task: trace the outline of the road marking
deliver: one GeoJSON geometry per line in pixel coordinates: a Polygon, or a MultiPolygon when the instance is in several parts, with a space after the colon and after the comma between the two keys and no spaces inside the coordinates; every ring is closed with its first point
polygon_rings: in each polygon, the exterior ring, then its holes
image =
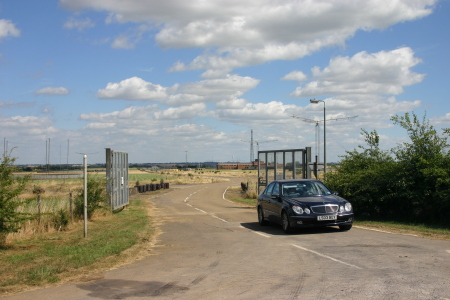
{"type": "Polygon", "coordinates": [[[449,253],[450,253],[450,250],[445,250],[449,253]]]}
{"type": "Polygon", "coordinates": [[[184,203],[188,206],[203,213],[213,217],[222,221],[226,223],[228,223],[228,221],[219,217],[218,217],[215,215],[207,212],[192,205],[193,204],[188,203],[188,200],[194,195],[198,192],[202,191],[202,190],[206,189],[206,187],[198,191],[194,192],[188,196],[184,199],[184,203]]]}
{"type": "Polygon", "coordinates": [[[195,207],[192,207],[195,209],[203,213],[208,214],[207,212],[195,207]]]}
{"type": "Polygon", "coordinates": [[[253,231],[253,233],[254,233],[267,238],[268,238],[272,237],[268,235],[260,232],[253,231]]]}
{"type": "Polygon", "coordinates": [[[215,216],[217,215],[211,214],[208,213],[208,215],[209,215],[222,221],[226,223],[228,223],[228,221],[219,217],[215,216]]]}
{"type": "Polygon", "coordinates": [[[410,234],[400,233],[396,233],[380,230],[364,227],[358,226],[354,226],[352,227],[361,229],[374,231],[384,233],[390,234],[403,235],[418,237],[418,235],[410,234]]]}
{"type": "Polygon", "coordinates": [[[312,253],[325,258],[338,262],[345,265],[359,269],[363,269],[359,267],[342,261],[329,256],[323,254],[309,249],[303,247],[295,244],[290,244],[295,247],[312,253]]]}
{"type": "Polygon", "coordinates": [[[223,193],[222,197],[224,201],[225,200],[226,201],[234,204],[234,202],[229,200],[225,198],[225,195],[227,191],[230,187],[231,186],[228,186],[223,193]]]}

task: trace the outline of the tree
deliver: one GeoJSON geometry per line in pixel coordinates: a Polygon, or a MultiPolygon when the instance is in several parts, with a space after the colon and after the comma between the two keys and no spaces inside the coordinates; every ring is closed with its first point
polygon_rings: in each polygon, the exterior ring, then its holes
{"type": "Polygon", "coordinates": [[[395,116],[391,119],[395,124],[399,125],[406,130],[410,139],[409,143],[405,142],[395,149],[393,151],[399,164],[399,172],[397,180],[403,183],[399,192],[404,197],[409,198],[409,204],[410,214],[419,219],[441,223],[448,222],[450,215],[450,202],[449,198],[450,194],[450,157],[448,149],[448,145],[449,129],[443,129],[443,136],[439,136],[435,128],[430,124],[425,114],[421,122],[416,114],[411,114],[407,113],[403,116],[395,116]]]}
{"type": "Polygon", "coordinates": [[[17,212],[17,208],[23,203],[17,198],[24,189],[26,184],[30,177],[26,176],[22,177],[13,175],[13,172],[17,171],[17,169],[13,164],[16,159],[10,157],[11,151],[10,154],[3,156],[0,167],[0,246],[5,246],[6,238],[9,233],[17,232],[25,220],[30,219],[30,215],[25,213],[17,212]]]}
{"type": "Polygon", "coordinates": [[[430,124],[425,115],[421,121],[415,113],[400,116],[396,115],[390,119],[396,124],[406,130],[410,141],[403,143],[388,151],[379,150],[379,137],[376,131],[368,132],[362,129],[366,142],[370,147],[359,146],[362,151],[347,151],[336,171],[327,174],[326,183],[330,188],[337,191],[344,197],[351,201],[358,216],[365,212],[372,216],[404,221],[423,222],[445,225],[449,225],[450,215],[450,159],[448,139],[450,133],[450,129],[444,129],[442,137],[438,134],[437,130],[430,124]]]}
{"type": "Polygon", "coordinates": [[[336,172],[328,172],[325,183],[333,190],[338,191],[340,195],[352,201],[355,211],[360,214],[380,215],[386,213],[384,204],[390,196],[390,176],[383,176],[392,173],[395,163],[389,152],[380,150],[379,145],[380,138],[376,130],[368,132],[362,128],[362,132],[369,147],[358,146],[362,151],[355,150],[351,151],[346,151],[346,155],[343,155],[336,172]]]}

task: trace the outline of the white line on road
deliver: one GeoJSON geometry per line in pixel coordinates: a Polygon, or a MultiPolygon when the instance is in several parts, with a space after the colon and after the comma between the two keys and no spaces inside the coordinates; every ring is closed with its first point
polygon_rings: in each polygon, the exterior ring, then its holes
{"type": "Polygon", "coordinates": [[[230,187],[231,186],[228,186],[223,193],[222,198],[223,196],[223,200],[228,201],[226,202],[235,203],[225,198],[225,195],[227,191],[230,187]]]}
{"type": "Polygon", "coordinates": [[[304,250],[325,258],[338,262],[345,265],[359,269],[363,269],[359,267],[342,261],[326,255],[320,253],[303,247],[295,244],[292,244],[292,246],[293,246],[300,249],[304,250]]]}
{"type": "Polygon", "coordinates": [[[268,238],[272,237],[268,235],[260,232],[253,231],[253,233],[260,235],[267,238],[268,238]]]}
{"type": "Polygon", "coordinates": [[[365,227],[357,226],[352,226],[355,228],[363,229],[368,230],[384,233],[392,234],[405,235],[418,237],[418,235],[411,234],[397,233],[396,233],[380,230],[365,227]]]}
{"type": "Polygon", "coordinates": [[[207,212],[195,207],[192,207],[195,209],[203,213],[208,214],[207,212]]]}
{"type": "MultiPolygon", "coordinates": [[[[198,192],[199,192],[205,189],[204,187],[203,189],[202,189],[198,191],[194,192],[188,196],[184,199],[185,204],[203,213],[213,217],[222,221],[228,223],[228,221],[219,217],[218,217],[213,214],[207,212],[192,205],[193,204],[188,203],[189,198],[194,195],[198,192]]],[[[225,194],[224,192],[223,196],[225,194]]]]}

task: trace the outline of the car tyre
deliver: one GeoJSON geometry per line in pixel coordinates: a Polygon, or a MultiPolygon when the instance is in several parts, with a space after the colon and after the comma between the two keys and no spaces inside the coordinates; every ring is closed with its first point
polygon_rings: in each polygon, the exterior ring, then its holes
{"type": "Polygon", "coordinates": [[[287,233],[291,233],[292,229],[290,225],[288,216],[286,212],[283,212],[282,215],[282,227],[284,232],[287,233]]]}
{"type": "Polygon", "coordinates": [[[340,224],[339,229],[343,231],[347,231],[351,229],[352,227],[352,225],[341,225],[340,224]]]}
{"type": "Polygon", "coordinates": [[[260,226],[265,226],[269,223],[268,222],[264,217],[264,213],[261,207],[258,207],[258,221],[260,226]]]}

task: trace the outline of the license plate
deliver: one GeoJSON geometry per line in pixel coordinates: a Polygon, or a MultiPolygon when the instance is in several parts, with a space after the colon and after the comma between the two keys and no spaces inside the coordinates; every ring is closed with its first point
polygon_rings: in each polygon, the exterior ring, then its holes
{"type": "Polygon", "coordinates": [[[337,218],[337,216],[335,215],[325,215],[323,216],[317,216],[317,220],[319,221],[332,220],[336,220],[337,218]]]}

